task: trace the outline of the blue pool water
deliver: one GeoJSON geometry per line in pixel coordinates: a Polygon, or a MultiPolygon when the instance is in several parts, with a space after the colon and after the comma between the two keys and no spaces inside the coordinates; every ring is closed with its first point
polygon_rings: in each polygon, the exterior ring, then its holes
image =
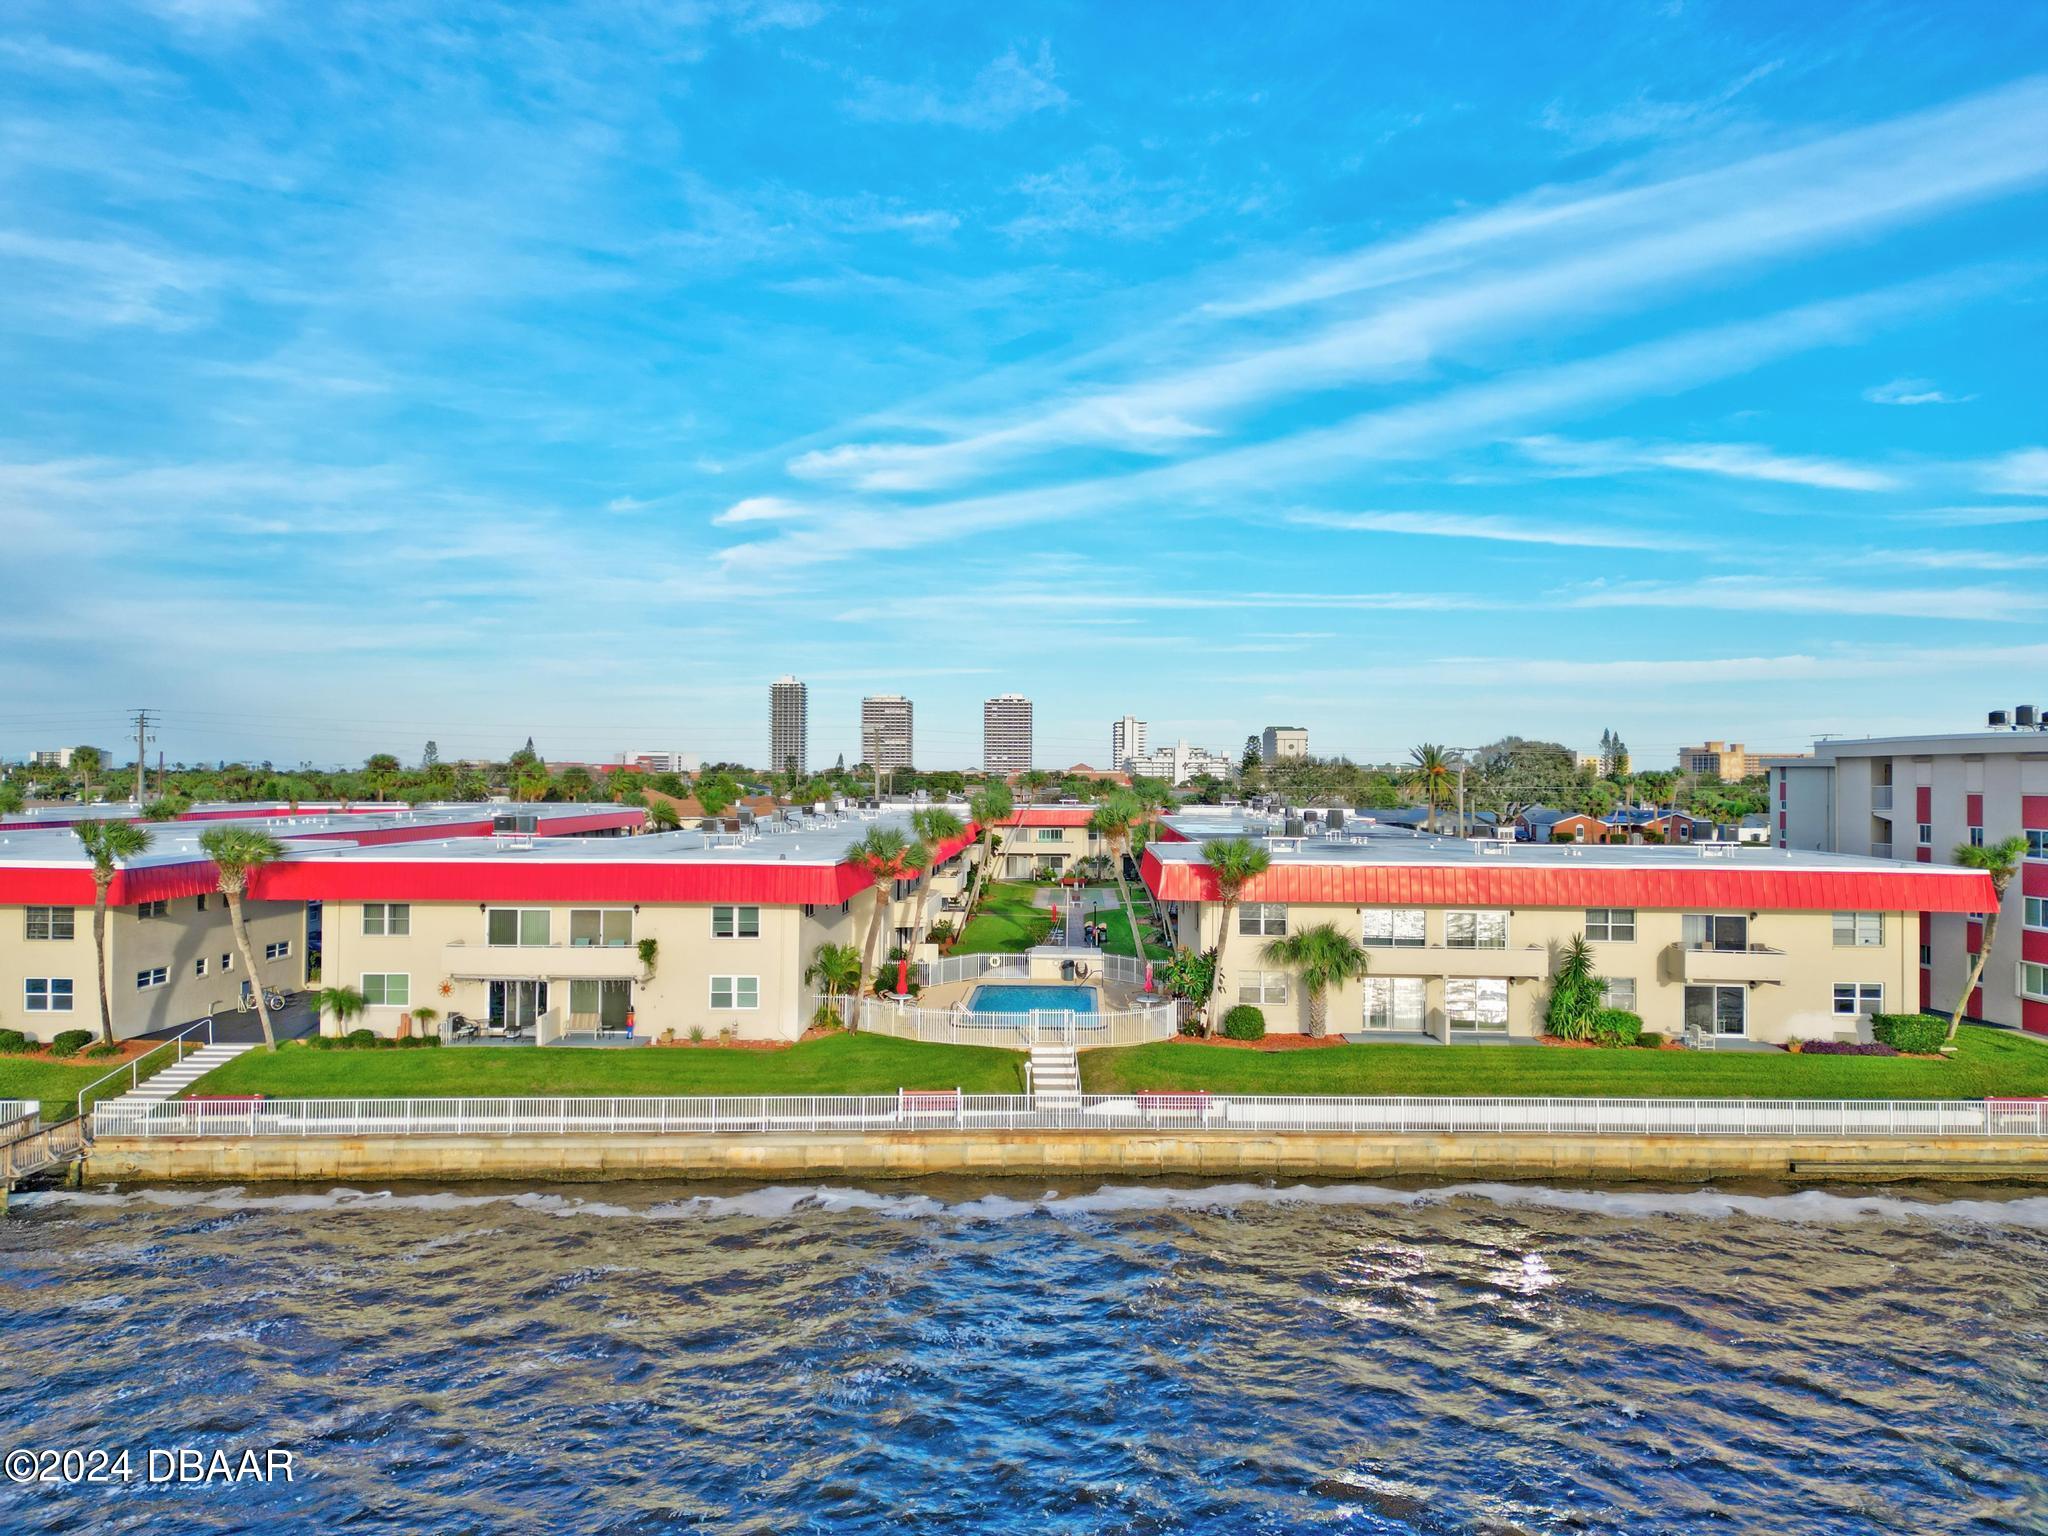
{"type": "Polygon", "coordinates": [[[977,987],[969,999],[969,1011],[976,1013],[1018,1013],[1042,1010],[1093,1013],[1097,1011],[1096,989],[1090,986],[1069,985],[986,984],[977,987]]]}

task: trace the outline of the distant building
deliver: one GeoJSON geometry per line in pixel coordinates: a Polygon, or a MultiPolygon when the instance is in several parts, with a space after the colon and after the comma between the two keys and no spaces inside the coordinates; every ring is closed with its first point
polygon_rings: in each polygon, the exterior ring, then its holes
{"type": "Polygon", "coordinates": [[[861,708],[861,760],[870,766],[886,770],[910,769],[913,765],[913,704],[907,697],[896,695],[863,697],[861,708]]]}
{"type": "Polygon", "coordinates": [[[1714,778],[1724,782],[1737,782],[1764,772],[1764,759],[1781,757],[1788,754],[1749,752],[1741,742],[1708,741],[1700,745],[1680,748],[1677,765],[1680,772],[1702,778],[1714,778]]]}
{"type": "Polygon", "coordinates": [[[1288,726],[1270,726],[1264,729],[1261,740],[1261,761],[1269,764],[1283,761],[1306,759],[1309,751],[1307,728],[1288,726]]]}
{"type": "Polygon", "coordinates": [[[1205,774],[1218,779],[1228,779],[1238,765],[1226,755],[1190,745],[1184,739],[1171,746],[1131,759],[1130,771],[1133,775],[1166,780],[1171,784],[1178,785],[1205,774]]]}
{"type": "MultiPolygon", "coordinates": [[[[38,749],[29,753],[28,766],[36,768],[51,768],[63,770],[71,767],[76,749],[71,746],[54,749],[38,749]]],[[[103,750],[100,757],[103,763],[108,761],[108,755],[103,750]]]]}
{"type": "Polygon", "coordinates": [[[620,761],[622,765],[647,773],[696,773],[701,767],[701,757],[697,754],[674,751],[644,751],[635,753],[622,754],[620,761]]]}
{"type": "Polygon", "coordinates": [[[793,767],[798,777],[808,772],[808,730],[807,685],[792,676],[786,676],[771,684],[770,765],[771,772],[787,772],[793,767]]]}
{"type": "Polygon", "coordinates": [[[1033,736],[1033,704],[1021,694],[1004,694],[984,701],[983,770],[991,775],[1006,775],[1029,771],[1032,766],[1033,736]]]}
{"type": "Polygon", "coordinates": [[[1117,770],[1128,771],[1130,760],[1145,755],[1147,748],[1147,723],[1128,714],[1112,724],[1112,765],[1117,770]]]}

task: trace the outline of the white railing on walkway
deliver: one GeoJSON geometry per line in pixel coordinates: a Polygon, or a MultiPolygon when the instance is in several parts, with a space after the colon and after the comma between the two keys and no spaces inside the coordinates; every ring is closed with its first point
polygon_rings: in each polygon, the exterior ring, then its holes
{"type": "Polygon", "coordinates": [[[183,1060],[185,1056],[211,1045],[214,1039],[213,1020],[210,1016],[181,1030],[150,1050],[86,1085],[77,1096],[76,1118],[82,1121],[88,1110],[102,1099],[118,1093],[130,1092],[159,1071],[183,1060]]]}
{"type": "Polygon", "coordinates": [[[1067,981],[1083,983],[1102,980],[1140,988],[1144,981],[1144,962],[1129,957],[1107,954],[1095,948],[1071,948],[1049,945],[1036,947],[1027,952],[952,954],[917,964],[913,971],[922,986],[930,987],[958,982],[982,980],[1037,980],[1049,983],[1067,981]],[[1066,976],[1063,969],[1068,962],[1087,969],[1087,976],[1066,976]]]}
{"type": "Polygon", "coordinates": [[[1233,1096],[1163,1091],[1120,1095],[1050,1096],[931,1093],[860,1096],[247,1100],[104,1104],[94,1112],[95,1137],[397,1135],[673,1134],[915,1130],[1144,1132],[1164,1129],[1275,1133],[1662,1135],[1685,1137],[1867,1137],[1952,1136],[2033,1139],[2048,1137],[2048,1105],[2038,1100],[1828,1100],[1310,1097],[1233,1096]]]}
{"type": "MultiPolygon", "coordinates": [[[[1048,1009],[993,1013],[971,1011],[963,1004],[948,1009],[920,1007],[871,996],[857,998],[832,998],[831,1007],[841,1021],[861,1031],[929,1042],[1027,1049],[1037,1044],[1066,1043],[1081,1049],[1135,1045],[1172,1038],[1177,1031],[1178,1007],[1172,999],[1163,999],[1135,1008],[1087,1012],[1048,1009]]],[[[826,1005],[823,998],[812,999],[809,1017],[826,1005]]]]}

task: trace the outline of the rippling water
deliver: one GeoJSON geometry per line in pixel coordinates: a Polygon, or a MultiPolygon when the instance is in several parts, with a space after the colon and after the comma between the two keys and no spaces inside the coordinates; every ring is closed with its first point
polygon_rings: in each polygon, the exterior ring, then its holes
{"type": "Polygon", "coordinates": [[[864,1189],[631,1185],[580,1191],[173,1190],[20,1196],[0,1227],[7,1447],[289,1446],[300,1458],[291,1486],[0,1488],[0,1531],[524,1532],[795,1531],[2033,1532],[2048,1528],[2048,1199],[1804,1193],[1614,1193],[1526,1187],[1090,1187],[1064,1193],[954,1184],[864,1189]]]}

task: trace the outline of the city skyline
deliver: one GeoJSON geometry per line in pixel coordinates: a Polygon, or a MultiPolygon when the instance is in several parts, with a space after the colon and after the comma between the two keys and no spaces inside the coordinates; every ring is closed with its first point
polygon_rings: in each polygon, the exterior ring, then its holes
{"type": "Polygon", "coordinates": [[[1955,28],[1907,7],[1888,23],[1913,44],[1849,57],[1826,15],[1613,7],[1571,30],[1504,6],[1469,31],[1334,10],[1231,30],[1184,28],[1172,10],[963,17],[934,37],[912,17],[799,5],[689,8],[662,22],[567,10],[520,29],[403,6],[315,19],[255,3],[124,12],[29,3],[11,14],[1,56],[16,119],[8,235],[0,243],[11,433],[0,439],[0,544],[17,567],[0,750],[120,737],[122,711],[148,700],[168,756],[346,760],[436,737],[452,753],[500,752],[530,733],[552,755],[594,758],[650,738],[741,761],[760,752],[759,688],[788,670],[817,693],[813,760],[857,755],[857,700],[874,686],[917,692],[931,762],[973,762],[976,702],[1006,689],[1033,697],[1041,761],[1098,759],[1102,724],[1128,710],[1221,749],[1274,718],[1306,721],[1321,753],[1374,761],[1488,730],[1587,745],[1612,726],[1649,756],[1703,737],[1795,745],[1820,732],[1962,727],[2040,672],[2048,466],[2037,379],[2048,118],[2048,13],[2009,7],[1955,28]]]}

